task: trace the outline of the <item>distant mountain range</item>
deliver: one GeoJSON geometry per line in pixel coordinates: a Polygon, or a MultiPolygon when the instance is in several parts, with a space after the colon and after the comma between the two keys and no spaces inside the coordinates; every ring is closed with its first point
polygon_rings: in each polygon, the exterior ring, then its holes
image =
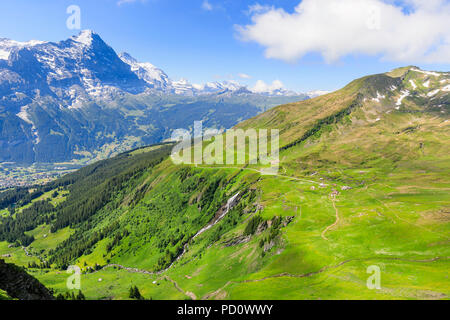
{"type": "Polygon", "coordinates": [[[39,41],[19,42],[7,39],[0,39],[0,162],[8,161],[24,163],[45,162],[58,162],[76,159],[86,161],[105,157],[128,148],[161,141],[169,137],[172,129],[191,127],[194,120],[202,120],[207,127],[226,128],[279,104],[307,99],[308,95],[280,89],[263,92],[253,92],[248,88],[234,81],[208,83],[201,85],[190,84],[187,80],[172,81],[164,71],[148,63],[139,62],[127,53],[118,54],[94,32],[87,30],[66,40],[55,43],[39,41]]]}

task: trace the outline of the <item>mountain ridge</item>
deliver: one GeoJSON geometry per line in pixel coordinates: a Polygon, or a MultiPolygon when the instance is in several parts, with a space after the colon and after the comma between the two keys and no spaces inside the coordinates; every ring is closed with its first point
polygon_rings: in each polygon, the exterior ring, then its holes
{"type": "Polygon", "coordinates": [[[119,55],[94,32],[86,30],[77,35],[59,42],[30,41],[25,43],[2,39],[0,45],[0,162],[34,163],[79,162],[85,163],[112,155],[130,148],[159,142],[169,138],[172,130],[193,125],[186,119],[204,120],[206,125],[220,129],[228,128],[240,121],[281,103],[306,99],[307,95],[261,94],[254,93],[235,83],[218,83],[197,87],[186,81],[173,81],[161,70],[148,63],[140,63],[127,54],[119,55]]]}
{"type": "MultiPolygon", "coordinates": [[[[177,81],[171,80],[163,70],[147,62],[139,62],[128,53],[124,52],[117,55],[107,52],[113,49],[105,43],[98,34],[91,30],[82,30],[77,36],[73,36],[66,40],[58,42],[50,42],[34,40],[26,42],[19,42],[4,38],[0,38],[0,64],[9,64],[9,59],[14,58],[18,51],[25,49],[47,49],[47,53],[51,56],[40,56],[39,62],[51,67],[49,60],[54,60],[55,51],[59,51],[60,54],[66,50],[73,55],[72,59],[79,61],[81,56],[90,52],[102,51],[108,54],[112,66],[117,65],[116,56],[120,58],[122,62],[131,67],[132,71],[142,82],[130,83],[130,87],[135,88],[136,92],[141,93],[148,89],[158,90],[168,94],[179,94],[196,95],[209,94],[221,91],[226,88],[231,91],[235,91],[245,88],[253,93],[260,93],[266,95],[299,95],[304,93],[293,92],[284,89],[270,90],[260,92],[252,91],[245,86],[240,84],[236,81],[228,82],[222,82],[206,83],[202,85],[193,85],[183,79],[177,81]]],[[[128,82],[137,80],[123,70],[119,67],[117,70],[106,68],[103,72],[109,71],[113,74],[119,75],[120,77],[111,77],[117,87],[126,91],[127,87],[121,87],[117,78],[125,78],[128,82]]],[[[106,86],[110,79],[103,74],[103,77],[93,77],[104,81],[106,86]]],[[[68,71],[66,69],[52,71],[61,76],[68,71]]],[[[93,89],[91,84],[86,83],[84,87],[90,93],[89,89],[93,89]]],[[[323,92],[319,90],[313,94],[320,94],[323,92]]],[[[88,64],[86,69],[90,69],[88,64]]]]}

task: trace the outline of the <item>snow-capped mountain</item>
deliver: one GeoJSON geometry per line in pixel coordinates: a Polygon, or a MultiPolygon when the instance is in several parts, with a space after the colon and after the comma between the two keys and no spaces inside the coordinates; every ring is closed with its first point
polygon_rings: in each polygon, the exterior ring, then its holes
{"type": "Polygon", "coordinates": [[[170,91],[171,86],[172,82],[164,71],[156,67],[150,63],[141,63],[139,62],[129,54],[123,51],[119,56],[123,62],[127,64],[131,67],[131,71],[135,73],[140,79],[145,81],[150,87],[164,91],[170,91]]]}
{"type": "Polygon", "coordinates": [[[42,41],[33,40],[26,42],[20,42],[4,38],[0,38],[0,60],[8,60],[10,54],[13,49],[28,47],[30,47],[41,44],[43,44],[46,42],[42,41]]]}
{"type": "MultiPolygon", "coordinates": [[[[234,93],[238,94],[247,93],[260,93],[251,91],[245,86],[234,80],[219,82],[208,82],[204,84],[191,84],[187,79],[171,80],[164,71],[147,62],[139,62],[128,53],[123,52],[119,56],[122,60],[124,62],[130,65],[131,69],[138,77],[146,82],[151,88],[164,93],[169,94],[192,96],[198,96],[212,94],[234,93]]],[[[284,95],[279,93],[261,92],[261,94],[269,95],[284,95]]]]}
{"type": "Polygon", "coordinates": [[[191,126],[194,120],[204,120],[209,127],[228,128],[275,105],[305,99],[304,95],[292,97],[266,95],[262,93],[255,94],[235,81],[193,84],[186,80],[172,80],[164,71],[149,63],[139,62],[127,53],[118,54],[93,31],[86,30],[66,40],[58,42],[31,41],[23,42],[0,38],[0,161],[33,162],[55,162],[82,158],[89,159],[108,156],[105,152],[115,152],[144,144],[155,143],[167,138],[173,129],[191,126]]]}
{"type": "MultiPolygon", "coordinates": [[[[128,53],[124,52],[118,55],[94,31],[84,30],[78,35],[57,43],[40,41],[19,42],[7,39],[0,39],[0,66],[3,70],[0,80],[3,86],[3,93],[13,90],[15,81],[25,82],[30,90],[38,89],[61,99],[61,106],[79,107],[93,99],[112,99],[125,93],[138,94],[143,92],[194,96],[237,92],[240,93],[247,92],[270,96],[291,96],[299,94],[279,87],[255,90],[250,89],[236,81],[210,82],[203,84],[191,84],[187,79],[173,80],[161,69],[148,62],[139,62],[128,53]],[[4,84],[7,77],[9,84],[4,84]]],[[[25,92],[32,95],[37,93],[25,92]]]]}
{"type": "Polygon", "coordinates": [[[116,54],[114,50],[105,43],[98,35],[91,31],[83,31],[79,35],[57,43],[49,42],[32,41],[24,43],[4,39],[0,40],[0,48],[3,58],[0,62],[2,73],[0,77],[0,93],[3,97],[9,95],[25,94],[32,99],[46,95],[59,100],[61,106],[71,107],[94,98],[107,99],[123,92],[135,94],[143,92],[147,87],[147,83],[139,78],[116,54]]]}
{"type": "Polygon", "coordinates": [[[211,82],[204,84],[192,84],[186,79],[174,80],[170,79],[164,71],[147,62],[139,62],[128,53],[124,52],[118,55],[122,60],[124,62],[130,65],[131,69],[138,77],[146,82],[151,88],[164,93],[191,96],[223,92],[224,90],[236,91],[242,88],[242,85],[235,81],[215,82],[211,82]]]}
{"type": "Polygon", "coordinates": [[[214,82],[208,82],[202,85],[197,85],[197,89],[202,92],[206,93],[210,93],[224,91],[228,90],[229,91],[235,91],[239,90],[244,87],[244,86],[239,83],[239,82],[232,80],[229,81],[219,82],[218,81],[214,82]]]}

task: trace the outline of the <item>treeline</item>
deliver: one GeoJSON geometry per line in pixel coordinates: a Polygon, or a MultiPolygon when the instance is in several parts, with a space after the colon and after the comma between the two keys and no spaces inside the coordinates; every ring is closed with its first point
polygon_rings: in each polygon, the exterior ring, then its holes
{"type": "Polygon", "coordinates": [[[41,269],[47,269],[51,268],[51,266],[49,262],[47,261],[42,262],[38,264],[37,263],[33,261],[34,262],[29,262],[27,267],[30,269],[30,268],[41,269]]]}
{"type": "MultiPolygon", "coordinates": [[[[171,145],[165,145],[160,148],[147,153],[132,155],[128,152],[113,158],[101,161],[83,168],[75,172],[62,177],[43,186],[38,186],[31,188],[18,188],[0,193],[0,208],[9,207],[11,215],[0,218],[0,241],[6,241],[27,246],[33,242],[34,238],[25,234],[26,231],[30,231],[42,224],[52,224],[51,233],[68,226],[74,227],[86,221],[107,204],[117,194],[121,192],[125,185],[144,173],[146,169],[153,167],[159,163],[170,154],[171,145]],[[59,204],[56,208],[51,204],[49,199],[35,202],[21,212],[14,215],[15,207],[24,206],[49,191],[65,189],[69,191],[66,201],[59,204]]],[[[58,258],[65,261],[77,257],[86,250],[86,245],[75,247],[70,246],[66,259],[58,258]]],[[[87,244],[94,244],[102,237],[92,234],[87,244]]],[[[54,191],[53,196],[58,196],[54,191]]]]}
{"type": "Polygon", "coordinates": [[[49,251],[50,256],[49,260],[50,264],[56,264],[59,269],[66,270],[72,261],[83,255],[87,255],[91,253],[95,244],[104,239],[118,228],[119,224],[116,222],[111,224],[99,231],[89,232],[89,224],[77,230],[77,232],[72,235],[66,240],[59,244],[56,249],[49,251]]]}
{"type": "Polygon", "coordinates": [[[0,193],[0,209],[4,209],[9,207],[18,206],[23,206],[30,203],[33,200],[41,196],[46,192],[44,187],[38,187],[34,188],[22,188],[7,190],[0,193]],[[30,190],[34,190],[31,193],[30,190]]]}
{"type": "MultiPolygon", "coordinates": [[[[67,181],[74,182],[68,186],[69,194],[68,199],[58,207],[57,217],[52,226],[52,232],[65,227],[70,226],[77,229],[75,233],[51,252],[50,262],[57,264],[58,268],[65,269],[74,260],[85,254],[89,254],[96,243],[115,232],[119,227],[118,223],[113,223],[99,231],[93,231],[95,223],[91,221],[93,216],[100,210],[107,205],[114,209],[120,201],[114,202],[126,189],[132,189],[136,186],[138,178],[147,171],[163,161],[170,153],[172,145],[167,145],[151,152],[131,156],[129,152],[81,169],[73,175],[68,175],[58,182],[58,186],[67,181]]],[[[120,237],[127,236],[123,232],[120,237]]]]}
{"type": "Polygon", "coordinates": [[[49,224],[54,218],[54,214],[55,210],[54,206],[50,203],[50,199],[45,200],[35,202],[29,207],[24,209],[20,212],[16,213],[14,218],[12,215],[10,216],[0,218],[0,241],[7,241],[11,243],[17,242],[26,247],[34,241],[34,237],[26,235],[25,232],[30,231],[42,224],[49,224]]]}
{"type": "Polygon", "coordinates": [[[96,164],[81,169],[75,173],[67,176],[56,182],[56,186],[65,185],[70,182],[68,199],[60,205],[56,219],[52,226],[52,233],[68,226],[72,227],[88,219],[107,204],[111,200],[113,196],[121,192],[125,185],[164,160],[168,155],[170,151],[169,146],[164,146],[150,153],[145,153],[132,156],[128,153],[122,154],[114,158],[102,161],[96,164]]]}

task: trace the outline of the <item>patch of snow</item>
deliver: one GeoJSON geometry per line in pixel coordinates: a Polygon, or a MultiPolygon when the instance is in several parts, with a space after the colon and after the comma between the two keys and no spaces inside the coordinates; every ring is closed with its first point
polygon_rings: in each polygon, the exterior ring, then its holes
{"type": "Polygon", "coordinates": [[[16,114],[16,116],[32,126],[31,131],[35,138],[33,142],[36,144],[40,143],[40,139],[38,131],[32,120],[31,121],[30,116],[28,112],[28,105],[24,106],[22,106],[19,113],[16,114]]]}
{"type": "Polygon", "coordinates": [[[450,85],[445,86],[443,89],[442,87],[442,91],[447,92],[449,92],[450,90],[450,85]]]}
{"type": "Polygon", "coordinates": [[[222,91],[227,90],[232,91],[236,91],[244,87],[238,81],[230,80],[229,81],[217,82],[207,82],[206,84],[202,85],[194,85],[192,86],[198,90],[206,92],[204,93],[222,91]]]}
{"type": "Polygon", "coordinates": [[[438,89],[434,90],[428,93],[427,96],[430,97],[436,95],[440,90],[441,89],[438,89]]]}
{"type": "Polygon", "coordinates": [[[414,90],[415,88],[416,90],[417,86],[413,80],[409,80],[411,84],[413,87],[414,90]]]}
{"type": "Polygon", "coordinates": [[[21,42],[13,40],[0,38],[0,59],[3,60],[8,60],[11,51],[16,48],[32,47],[41,44],[48,43],[44,41],[33,40],[26,42],[21,42]]]}
{"type": "Polygon", "coordinates": [[[377,96],[376,98],[372,98],[372,101],[380,102],[380,99],[384,99],[385,97],[385,95],[380,95],[380,94],[377,90],[377,96]]]}
{"type": "Polygon", "coordinates": [[[79,43],[89,46],[92,44],[93,36],[94,33],[90,30],[82,30],[78,36],[76,36],[72,37],[73,40],[79,43]]]}
{"type": "Polygon", "coordinates": [[[24,43],[25,46],[34,46],[42,44],[47,43],[46,41],[35,40],[31,40],[29,41],[24,43]]]}
{"type": "Polygon", "coordinates": [[[175,93],[176,94],[186,94],[193,95],[193,89],[194,89],[190,83],[185,79],[184,78],[177,81],[172,81],[172,86],[175,93]]]}
{"type": "Polygon", "coordinates": [[[33,122],[32,122],[28,113],[28,105],[24,106],[22,106],[19,113],[18,113],[15,115],[24,121],[32,125],[33,125],[33,122]]]}
{"type": "Polygon", "coordinates": [[[381,120],[382,119],[378,118],[374,121],[377,122],[381,120]]]}
{"type": "Polygon", "coordinates": [[[160,89],[167,90],[171,84],[171,81],[165,72],[152,64],[147,62],[139,62],[129,54],[123,51],[119,56],[120,59],[131,67],[131,71],[135,73],[138,77],[154,87],[160,89]]]}
{"type": "Polygon", "coordinates": [[[137,63],[132,69],[132,71],[138,71],[138,67],[140,67],[145,70],[152,79],[155,79],[161,82],[166,82],[167,80],[167,76],[159,69],[150,63],[137,63]]]}
{"type": "Polygon", "coordinates": [[[9,51],[4,50],[0,49],[0,60],[8,60],[10,53],[9,51]]]}
{"type": "Polygon", "coordinates": [[[397,106],[400,106],[402,103],[403,99],[407,97],[408,95],[409,97],[409,91],[407,90],[405,90],[401,92],[402,94],[399,98],[396,103],[397,106]]]}
{"type": "Polygon", "coordinates": [[[442,75],[436,72],[426,71],[414,68],[411,69],[411,70],[421,73],[425,74],[440,77],[438,76],[442,75]]]}
{"type": "Polygon", "coordinates": [[[427,88],[428,88],[430,84],[430,80],[427,80],[427,81],[423,83],[423,86],[427,88]]]}
{"type": "Polygon", "coordinates": [[[34,46],[42,44],[47,43],[46,41],[32,40],[25,42],[21,42],[13,40],[7,39],[0,39],[0,46],[5,47],[27,47],[34,46]]]}

